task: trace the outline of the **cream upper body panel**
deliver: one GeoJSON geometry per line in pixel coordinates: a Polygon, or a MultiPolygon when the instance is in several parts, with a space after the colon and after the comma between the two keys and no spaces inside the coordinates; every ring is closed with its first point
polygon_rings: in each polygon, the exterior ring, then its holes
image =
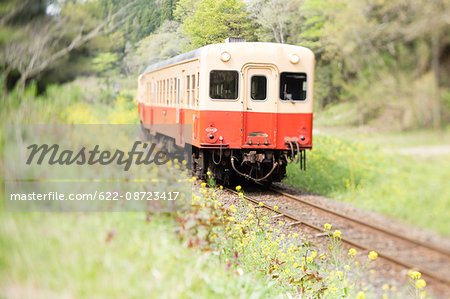
{"type": "MultiPolygon", "coordinates": [[[[171,88],[177,89],[166,78],[180,79],[178,84],[180,89],[179,103],[180,107],[204,110],[233,111],[240,111],[245,110],[246,104],[250,100],[249,79],[245,74],[258,74],[258,68],[267,78],[267,97],[264,103],[258,104],[257,112],[298,113],[312,113],[313,107],[313,89],[315,59],[312,51],[304,47],[273,43],[229,43],[209,45],[193,51],[186,53],[149,67],[138,79],[138,100],[146,104],[150,104],[161,95],[155,95],[156,84],[169,84],[160,86],[171,96],[171,88]],[[210,94],[210,72],[215,70],[229,70],[238,72],[238,90],[236,99],[211,99],[210,94]],[[280,99],[280,76],[282,72],[303,73],[307,75],[306,86],[306,99],[302,101],[289,101],[280,99]],[[192,80],[196,80],[196,87],[192,87],[192,80]]],[[[175,96],[163,104],[170,106],[179,105],[175,96]]]]}

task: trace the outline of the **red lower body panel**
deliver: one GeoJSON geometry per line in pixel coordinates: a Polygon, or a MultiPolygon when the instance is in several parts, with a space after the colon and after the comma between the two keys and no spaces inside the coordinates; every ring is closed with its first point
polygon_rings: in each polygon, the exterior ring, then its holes
{"type": "Polygon", "coordinates": [[[248,111],[216,111],[185,109],[177,109],[173,107],[149,106],[139,103],[138,110],[141,122],[151,129],[151,124],[183,124],[192,125],[192,144],[197,147],[202,148],[212,148],[223,147],[235,149],[245,148],[266,149],[289,149],[288,141],[298,142],[302,148],[312,148],[312,113],[271,113],[248,111]]]}

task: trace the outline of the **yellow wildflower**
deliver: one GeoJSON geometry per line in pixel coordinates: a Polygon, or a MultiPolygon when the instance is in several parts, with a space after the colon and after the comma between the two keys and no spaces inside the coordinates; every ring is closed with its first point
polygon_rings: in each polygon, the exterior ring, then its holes
{"type": "Polygon", "coordinates": [[[221,185],[219,187],[221,191],[223,188],[223,186],[221,185]]]}
{"type": "Polygon", "coordinates": [[[389,285],[388,284],[384,284],[382,287],[382,290],[386,291],[389,290],[389,285]]]}
{"type": "Polygon", "coordinates": [[[378,256],[377,252],[373,251],[370,251],[369,255],[368,256],[370,259],[375,260],[378,256]]]}
{"type": "Polygon", "coordinates": [[[206,183],[204,182],[202,182],[201,185],[201,187],[206,187],[206,183]]]}
{"type": "Polygon", "coordinates": [[[339,230],[335,230],[333,234],[333,237],[336,238],[340,238],[341,236],[341,231],[339,230]]]}
{"type": "Polygon", "coordinates": [[[421,277],[421,273],[417,271],[410,270],[409,269],[408,274],[412,279],[420,279],[421,277]]]}
{"type": "Polygon", "coordinates": [[[348,255],[351,256],[355,256],[356,254],[356,250],[354,248],[350,248],[348,252],[348,255]]]}
{"type": "Polygon", "coordinates": [[[331,230],[332,226],[331,224],[327,223],[325,223],[324,226],[325,230],[331,230]]]}
{"type": "Polygon", "coordinates": [[[350,270],[350,266],[349,265],[345,265],[344,268],[347,272],[348,271],[350,270]]]}
{"type": "Polygon", "coordinates": [[[356,298],[359,299],[364,299],[365,297],[365,293],[361,291],[361,292],[358,293],[356,298]]]}
{"type": "Polygon", "coordinates": [[[228,217],[228,220],[231,221],[235,221],[235,217],[228,217]]]}
{"type": "Polygon", "coordinates": [[[261,207],[265,205],[261,202],[259,202],[259,206],[261,206],[261,207]]]}
{"type": "Polygon", "coordinates": [[[237,186],[236,187],[236,191],[239,191],[243,188],[239,185],[237,186]]]}
{"type": "Polygon", "coordinates": [[[209,171],[208,170],[206,174],[209,176],[211,175],[211,172],[209,171]]]}
{"type": "Polygon", "coordinates": [[[278,206],[274,206],[274,210],[277,211],[278,210],[278,206]]]}
{"type": "Polygon", "coordinates": [[[421,289],[425,287],[426,285],[426,283],[424,279],[418,279],[415,284],[418,289],[421,289]]]}

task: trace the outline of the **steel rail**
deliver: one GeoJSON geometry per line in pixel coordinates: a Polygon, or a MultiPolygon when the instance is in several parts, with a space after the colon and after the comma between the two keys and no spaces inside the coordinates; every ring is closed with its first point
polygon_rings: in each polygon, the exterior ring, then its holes
{"type": "Polygon", "coordinates": [[[324,207],[305,200],[298,197],[282,191],[276,189],[272,187],[270,190],[274,192],[295,200],[312,207],[334,215],[339,217],[353,222],[358,224],[383,233],[394,237],[414,244],[432,250],[450,257],[450,252],[444,248],[438,247],[428,243],[421,242],[403,235],[396,234],[394,231],[390,231],[375,225],[369,224],[362,221],[349,216],[343,215],[337,212],[324,207]]]}
{"type": "MultiPolygon", "coordinates": [[[[398,259],[388,254],[378,251],[378,256],[393,263],[409,269],[413,269],[420,272],[424,275],[439,281],[448,285],[450,285],[450,278],[440,276],[432,272],[415,265],[409,263],[398,259]]],[[[326,232],[325,230],[313,224],[304,221],[291,214],[288,213],[267,205],[263,202],[250,197],[244,194],[243,198],[248,201],[258,205],[262,203],[264,208],[270,210],[274,212],[282,215],[296,222],[319,231],[322,232],[326,232]]],[[[359,243],[346,238],[340,237],[341,241],[354,247],[367,251],[371,251],[371,249],[366,246],[359,243]]],[[[224,189],[234,194],[238,195],[239,193],[231,189],[223,187],[224,189]]],[[[277,193],[285,195],[277,191],[276,191],[277,193]]]]}

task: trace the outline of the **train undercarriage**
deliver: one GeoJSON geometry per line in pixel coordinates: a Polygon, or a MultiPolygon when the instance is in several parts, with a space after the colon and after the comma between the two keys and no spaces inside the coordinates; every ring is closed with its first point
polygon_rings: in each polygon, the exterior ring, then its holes
{"type": "Polygon", "coordinates": [[[199,177],[204,177],[208,171],[218,180],[227,185],[236,183],[245,179],[258,182],[264,184],[269,184],[280,181],[285,177],[288,160],[288,151],[272,150],[236,149],[199,149],[194,146],[192,156],[192,170],[194,174],[199,177]]]}
{"type": "Polygon", "coordinates": [[[156,144],[158,148],[163,148],[174,158],[180,160],[185,160],[195,176],[201,179],[206,179],[208,171],[214,179],[225,185],[237,184],[243,180],[247,180],[257,182],[265,185],[269,185],[273,182],[279,182],[285,177],[287,164],[291,162],[299,163],[302,170],[305,170],[306,164],[306,157],[305,150],[291,145],[291,150],[257,149],[233,149],[223,148],[205,149],[186,144],[185,148],[177,146],[174,139],[164,135],[158,134],[154,136],[150,134],[147,129],[144,129],[144,140],[149,141],[156,144]]]}

